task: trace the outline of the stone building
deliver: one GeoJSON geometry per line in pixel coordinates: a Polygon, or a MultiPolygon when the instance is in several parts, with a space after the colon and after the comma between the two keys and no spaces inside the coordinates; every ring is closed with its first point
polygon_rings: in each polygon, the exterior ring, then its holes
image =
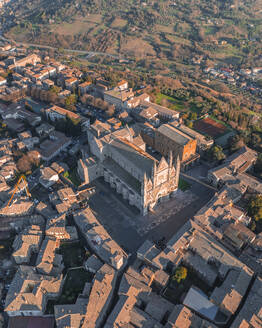
{"type": "MultiPolygon", "coordinates": [[[[255,163],[257,159],[257,153],[253,150],[245,146],[234,153],[227,158],[222,165],[220,165],[208,171],[208,175],[207,177],[209,182],[216,187],[220,187],[224,185],[228,181],[234,179],[233,177],[238,176],[242,181],[241,174],[250,169],[255,163]]],[[[246,182],[243,184],[252,184],[251,181],[252,179],[243,177],[246,182]],[[248,179],[251,182],[247,183],[247,182],[248,179]]]]}
{"type": "Polygon", "coordinates": [[[4,311],[8,314],[9,317],[25,316],[30,317],[43,316],[46,310],[46,307],[49,300],[57,300],[62,292],[63,283],[63,279],[62,275],[55,277],[48,276],[36,273],[34,267],[21,265],[18,269],[8,290],[5,302],[5,307],[4,311]]]}
{"type": "Polygon", "coordinates": [[[92,155],[92,159],[84,159],[79,161],[78,166],[78,173],[82,180],[88,183],[100,176],[104,177],[104,180],[127,200],[131,205],[135,206],[145,215],[149,209],[151,209],[159,202],[164,199],[167,199],[177,190],[178,186],[180,167],[180,161],[178,155],[173,161],[173,155],[170,153],[167,161],[163,156],[160,162],[145,152],[145,143],[141,144],[141,138],[134,138],[129,128],[125,128],[108,134],[100,138],[90,130],[88,134],[89,144],[92,155]]]}
{"type": "Polygon", "coordinates": [[[202,134],[192,129],[185,125],[178,122],[173,122],[172,125],[176,127],[179,130],[197,141],[197,150],[200,154],[211,148],[214,143],[214,141],[213,139],[202,134]]]}
{"type": "Polygon", "coordinates": [[[197,139],[193,138],[181,131],[176,128],[171,124],[164,124],[155,130],[155,143],[154,148],[160,153],[164,156],[167,156],[171,150],[173,153],[174,157],[179,156],[180,159],[184,168],[188,166],[199,159],[199,154],[196,153],[197,143],[197,139]]]}

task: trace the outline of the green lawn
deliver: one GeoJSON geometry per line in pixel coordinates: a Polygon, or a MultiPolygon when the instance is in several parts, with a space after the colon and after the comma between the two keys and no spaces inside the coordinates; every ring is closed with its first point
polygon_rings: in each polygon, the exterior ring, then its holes
{"type": "Polygon", "coordinates": [[[61,304],[74,304],[79,294],[82,292],[86,282],[91,282],[93,277],[93,275],[89,272],[84,269],[77,269],[75,270],[71,270],[68,272],[61,296],[59,300],[60,305],[61,304]]]}
{"type": "Polygon", "coordinates": [[[77,168],[75,166],[75,168],[69,171],[67,171],[64,173],[64,177],[70,180],[74,185],[78,187],[80,184],[81,186],[81,181],[79,177],[77,172],[77,168]]]}
{"type": "Polygon", "coordinates": [[[3,260],[11,256],[12,252],[12,246],[15,236],[16,235],[11,235],[10,238],[3,240],[1,240],[0,245],[0,260],[3,260]]]}
{"type": "Polygon", "coordinates": [[[197,106],[192,100],[186,107],[185,105],[185,101],[178,99],[174,97],[169,96],[162,93],[158,93],[156,96],[156,103],[160,105],[161,105],[162,100],[165,99],[169,101],[169,105],[167,107],[173,110],[179,111],[181,112],[185,112],[187,111],[199,114],[201,110],[201,108],[197,107],[197,106]]]}
{"type": "Polygon", "coordinates": [[[48,301],[48,303],[46,309],[46,314],[53,314],[54,312],[54,305],[71,304],[75,304],[77,297],[83,290],[86,282],[91,282],[94,275],[82,268],[81,269],[71,270],[67,273],[66,281],[65,281],[61,295],[57,301],[52,300],[48,301]]]}
{"type": "Polygon", "coordinates": [[[83,245],[79,242],[74,242],[72,243],[65,243],[61,244],[59,252],[63,255],[63,260],[65,267],[66,268],[77,267],[82,265],[85,259],[87,259],[86,252],[83,245]]]}
{"type": "Polygon", "coordinates": [[[210,289],[206,283],[203,280],[199,279],[197,275],[192,270],[188,269],[188,271],[186,279],[181,281],[182,282],[178,283],[171,278],[170,277],[169,283],[165,291],[163,296],[171,302],[175,304],[179,304],[181,302],[181,298],[184,293],[187,293],[192,286],[196,286],[206,294],[210,291],[210,289]]]}
{"type": "Polygon", "coordinates": [[[168,106],[170,109],[178,111],[183,111],[185,109],[184,104],[184,102],[175,98],[166,95],[161,93],[158,93],[156,96],[156,103],[160,105],[163,99],[167,99],[170,103],[170,106],[168,106]]]}
{"type": "Polygon", "coordinates": [[[206,26],[204,27],[205,31],[205,35],[212,35],[214,34],[219,30],[217,26],[209,25],[210,26],[206,26]]]}
{"type": "Polygon", "coordinates": [[[179,187],[178,185],[179,189],[181,189],[183,191],[185,191],[191,188],[191,185],[186,181],[180,178],[179,183],[179,187]]]}

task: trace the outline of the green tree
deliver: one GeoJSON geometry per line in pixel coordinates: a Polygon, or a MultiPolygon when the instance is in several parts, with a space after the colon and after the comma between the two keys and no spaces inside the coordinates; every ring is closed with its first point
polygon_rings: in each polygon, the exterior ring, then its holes
{"type": "Polygon", "coordinates": [[[253,197],[252,197],[249,203],[248,208],[248,212],[249,216],[255,219],[255,221],[258,221],[262,219],[262,195],[257,195],[253,197]]]}
{"type": "Polygon", "coordinates": [[[230,137],[227,142],[231,152],[233,153],[234,152],[241,148],[245,145],[244,139],[245,138],[239,135],[235,135],[231,137],[230,137]]]}
{"type": "Polygon", "coordinates": [[[193,119],[193,121],[197,119],[197,113],[193,112],[191,112],[189,116],[192,121],[193,119]]]}
{"type": "Polygon", "coordinates": [[[183,280],[185,280],[187,276],[187,272],[188,272],[186,267],[182,266],[177,268],[175,273],[172,278],[174,280],[178,283],[179,283],[183,280]]]}
{"type": "Polygon", "coordinates": [[[255,174],[256,173],[261,174],[262,172],[262,153],[259,153],[256,163],[254,167],[255,174]]]}
{"type": "Polygon", "coordinates": [[[75,110],[75,105],[77,101],[77,98],[75,94],[73,94],[69,95],[68,97],[66,97],[65,101],[65,105],[66,109],[73,111],[75,110]]]}
{"type": "Polygon", "coordinates": [[[211,160],[216,161],[220,161],[226,158],[225,154],[223,153],[223,149],[222,147],[218,145],[215,145],[210,149],[208,154],[211,160]]]}
{"type": "Polygon", "coordinates": [[[261,141],[261,137],[257,134],[253,133],[251,136],[251,138],[250,142],[251,146],[256,147],[260,145],[261,141]]]}
{"type": "Polygon", "coordinates": [[[223,152],[223,148],[221,147],[215,147],[214,150],[214,154],[215,158],[217,161],[221,161],[221,160],[225,159],[226,156],[225,155],[223,152]]]}
{"type": "Polygon", "coordinates": [[[50,88],[50,92],[51,92],[57,95],[61,90],[61,88],[55,85],[50,88]]]}
{"type": "Polygon", "coordinates": [[[193,122],[190,120],[186,120],[185,123],[187,127],[192,128],[193,128],[193,122]]]}

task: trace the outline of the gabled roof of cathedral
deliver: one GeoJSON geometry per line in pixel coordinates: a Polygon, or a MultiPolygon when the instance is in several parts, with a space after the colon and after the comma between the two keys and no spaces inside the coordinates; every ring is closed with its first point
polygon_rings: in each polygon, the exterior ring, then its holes
{"type": "Polygon", "coordinates": [[[147,153],[131,142],[130,142],[126,139],[122,138],[118,138],[113,141],[110,145],[118,152],[124,157],[131,161],[133,165],[137,167],[139,169],[146,172],[149,178],[151,176],[152,170],[154,163],[158,163],[158,161],[147,153]]]}

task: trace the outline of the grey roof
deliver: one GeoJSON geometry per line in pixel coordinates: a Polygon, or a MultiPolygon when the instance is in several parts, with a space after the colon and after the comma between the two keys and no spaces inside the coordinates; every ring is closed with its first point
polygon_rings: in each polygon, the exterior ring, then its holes
{"type": "Polygon", "coordinates": [[[152,293],[144,294],[142,293],[140,296],[142,301],[143,301],[147,304],[144,310],[146,313],[150,315],[153,319],[157,320],[157,322],[161,322],[165,316],[167,312],[171,313],[173,309],[173,304],[161,296],[153,292],[152,293]]]}
{"type": "MultiPolygon", "coordinates": [[[[199,144],[209,146],[213,144],[214,142],[214,140],[212,139],[207,139],[206,136],[205,136],[198,132],[190,128],[183,124],[180,124],[175,127],[184,133],[195,139],[197,139],[198,143],[199,144]]],[[[174,123],[170,123],[174,126],[175,126],[174,123]]],[[[216,141],[217,143],[217,140],[216,141]]]]}
{"type": "Polygon", "coordinates": [[[141,292],[149,293],[151,292],[151,288],[147,285],[145,284],[141,281],[130,275],[126,273],[125,273],[122,278],[121,281],[118,291],[118,295],[129,295],[129,291],[131,287],[133,287],[141,292]]]}
{"type": "Polygon", "coordinates": [[[51,131],[55,130],[55,127],[45,122],[40,125],[41,126],[36,127],[36,132],[38,133],[42,130],[49,130],[47,131],[53,130],[51,131]]]}
{"type": "MultiPolygon", "coordinates": [[[[54,307],[55,313],[56,325],[58,328],[69,327],[76,327],[74,328],[81,327],[81,326],[84,320],[84,315],[86,308],[86,304],[70,304],[66,305],[55,305],[54,307]]],[[[87,299],[86,302],[87,304],[87,299]]]]}
{"type": "Polygon", "coordinates": [[[194,222],[192,220],[188,220],[171,238],[168,242],[167,245],[167,247],[172,247],[180,238],[184,236],[186,232],[188,232],[194,228],[194,222]]]}
{"type": "Polygon", "coordinates": [[[137,252],[137,254],[142,254],[147,260],[152,261],[156,256],[160,254],[160,250],[156,248],[156,247],[151,241],[147,240],[140,246],[140,247],[137,252]]]}
{"type": "Polygon", "coordinates": [[[98,271],[103,265],[103,264],[94,253],[93,255],[88,258],[85,263],[86,268],[90,268],[94,270],[94,271],[98,271]]]}
{"type": "MultiPolygon", "coordinates": [[[[204,259],[198,254],[196,254],[190,251],[187,251],[183,258],[183,261],[188,264],[203,277],[207,285],[212,286],[215,282],[218,275],[218,274],[217,270],[207,263],[205,259],[204,259]]],[[[211,252],[210,255],[212,254],[211,252]]]]}
{"type": "Polygon", "coordinates": [[[178,118],[179,116],[179,112],[170,109],[151,102],[146,101],[142,100],[144,101],[141,101],[141,106],[146,107],[151,107],[155,109],[158,113],[161,117],[161,115],[166,116],[171,116],[175,118],[178,118]]]}
{"type": "Polygon", "coordinates": [[[186,145],[192,138],[188,136],[184,133],[172,126],[168,124],[164,124],[160,126],[157,131],[162,134],[171,139],[180,145],[186,145]]]}
{"type": "Polygon", "coordinates": [[[262,181],[259,180],[252,176],[245,173],[241,173],[237,174],[236,178],[240,180],[240,182],[244,184],[250,188],[257,191],[257,192],[262,194],[262,181]]]}
{"type": "Polygon", "coordinates": [[[237,316],[231,326],[233,328],[239,328],[241,325],[241,323],[246,321],[248,324],[250,323],[252,327],[262,327],[261,322],[262,320],[261,315],[262,293],[262,280],[259,276],[255,281],[242,308],[237,316]]]}
{"type": "Polygon", "coordinates": [[[121,155],[125,158],[128,158],[129,161],[140,170],[145,171],[150,178],[152,171],[152,169],[155,161],[157,164],[157,160],[145,152],[144,152],[138,147],[134,145],[126,140],[122,139],[116,139],[112,141],[110,145],[121,155]]]}
{"type": "Polygon", "coordinates": [[[130,322],[131,326],[145,328],[150,328],[154,327],[155,328],[159,328],[164,327],[153,318],[145,312],[142,310],[136,307],[132,307],[134,308],[130,311],[130,322]]]}
{"type": "Polygon", "coordinates": [[[240,270],[230,270],[226,278],[223,282],[221,286],[215,288],[212,293],[210,297],[213,303],[219,306],[220,305],[228,311],[233,314],[234,314],[238,307],[242,299],[246,292],[252,278],[253,272],[248,269],[244,269],[240,270]]]}
{"type": "Polygon", "coordinates": [[[216,316],[218,311],[218,307],[208,300],[208,297],[201,291],[193,287],[191,287],[186,296],[183,302],[183,304],[187,306],[198,313],[209,319],[213,321],[214,320],[216,316]]]}

